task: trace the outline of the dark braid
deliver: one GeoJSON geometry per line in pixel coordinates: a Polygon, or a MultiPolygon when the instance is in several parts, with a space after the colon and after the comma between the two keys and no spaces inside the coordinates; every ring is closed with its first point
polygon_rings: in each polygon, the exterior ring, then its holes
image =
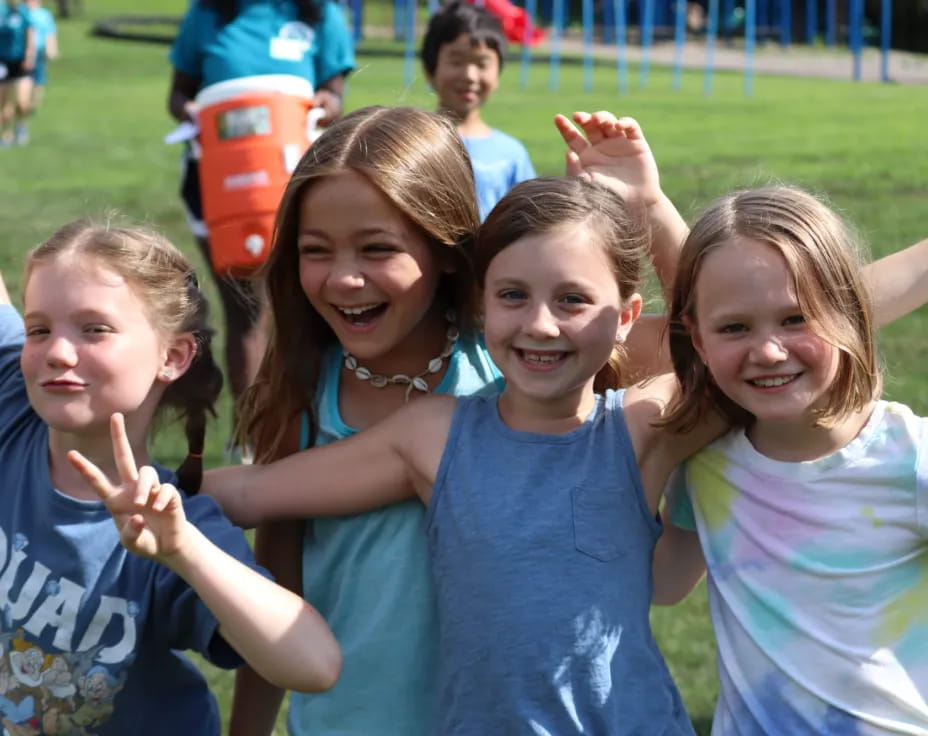
{"type": "Polygon", "coordinates": [[[185,435],[188,443],[188,455],[176,471],[179,486],[189,495],[197,493],[202,482],[203,464],[202,460],[208,415],[215,417],[215,403],[219,396],[223,385],[223,375],[213,356],[211,344],[215,332],[208,324],[209,308],[205,295],[199,288],[194,272],[190,270],[187,281],[187,290],[189,299],[194,308],[190,310],[190,323],[184,326],[184,331],[190,331],[195,335],[197,352],[188,370],[168,387],[162,399],[161,406],[175,409],[184,420],[185,435]]]}

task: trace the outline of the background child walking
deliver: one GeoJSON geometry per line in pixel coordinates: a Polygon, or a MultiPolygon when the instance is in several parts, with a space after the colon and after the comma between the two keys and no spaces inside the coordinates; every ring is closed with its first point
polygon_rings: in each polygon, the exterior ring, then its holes
{"type": "Polygon", "coordinates": [[[438,99],[439,111],[449,115],[456,125],[471,158],[481,219],[485,218],[502,196],[518,183],[536,175],[527,151],[521,142],[501,131],[490,127],[481,117],[481,109],[497,88],[504,61],[506,39],[498,19],[482,7],[456,0],[432,15],[422,44],[421,57],[426,76],[438,99]]]}
{"type": "Polygon", "coordinates": [[[176,492],[159,492],[160,481],[176,482],[175,475],[161,466],[136,472],[133,457],[148,464],[148,427],[159,410],[177,411],[183,418],[192,453],[177,479],[196,489],[206,416],[221,387],[221,376],[211,357],[205,300],[184,257],[161,237],[143,230],[98,227],[80,221],[64,227],[29,255],[24,283],[25,327],[6,297],[0,311],[0,465],[4,474],[0,540],[4,568],[0,588],[0,666],[8,673],[1,703],[5,723],[57,735],[91,728],[97,734],[220,733],[217,707],[198,669],[177,650],[194,649],[222,667],[237,666],[243,656],[280,685],[308,689],[329,688],[339,672],[339,649],[322,619],[300,599],[271,582],[256,569],[246,541],[208,498],[180,499],[176,492]],[[126,416],[113,429],[121,440],[113,457],[109,418],[115,411],[126,416]],[[91,475],[97,492],[91,489],[78,471],[91,475]],[[70,464],[65,453],[78,449],[70,464]]]}
{"type": "Polygon", "coordinates": [[[683,248],[670,319],[687,327],[671,341],[674,361],[685,395],[669,418],[673,426],[684,427],[699,415],[703,398],[736,428],[687,462],[680,477],[689,496],[680,495],[671,521],[687,529],[697,529],[708,566],[711,610],[718,646],[721,689],[712,734],[912,734],[928,732],[928,657],[925,652],[928,528],[925,523],[928,421],[901,404],[880,400],[881,383],[870,297],[862,281],[854,243],[841,219],[810,195],[792,188],[777,187],[729,194],[698,220],[683,248]]]}

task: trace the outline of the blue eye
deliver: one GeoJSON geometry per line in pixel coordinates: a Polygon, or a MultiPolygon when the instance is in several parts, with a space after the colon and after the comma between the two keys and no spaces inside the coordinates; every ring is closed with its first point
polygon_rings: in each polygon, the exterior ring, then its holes
{"type": "Polygon", "coordinates": [[[562,299],[566,304],[573,305],[585,304],[589,303],[589,299],[588,299],[582,295],[574,293],[563,295],[562,299]]]}
{"type": "Polygon", "coordinates": [[[517,289],[506,289],[498,292],[498,298],[505,301],[514,301],[526,299],[526,295],[524,291],[517,289]]]}

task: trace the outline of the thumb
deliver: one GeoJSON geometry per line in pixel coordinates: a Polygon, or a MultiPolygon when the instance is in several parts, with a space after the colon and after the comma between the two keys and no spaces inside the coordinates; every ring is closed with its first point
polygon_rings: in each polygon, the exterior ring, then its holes
{"type": "Polygon", "coordinates": [[[91,489],[105,502],[111,498],[116,492],[110,482],[101,470],[93,463],[76,450],[72,450],[68,452],[66,457],[71,464],[80,474],[91,489]]]}

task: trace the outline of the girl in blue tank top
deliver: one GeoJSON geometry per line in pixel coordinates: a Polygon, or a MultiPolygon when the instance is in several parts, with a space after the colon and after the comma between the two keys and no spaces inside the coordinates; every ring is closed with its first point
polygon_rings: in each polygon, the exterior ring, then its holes
{"type": "MultiPolygon", "coordinates": [[[[568,166],[585,177],[527,181],[506,195],[481,228],[474,251],[475,273],[482,292],[482,319],[487,349],[506,380],[502,393],[483,397],[424,396],[396,408],[385,419],[348,439],[264,465],[216,470],[205,483],[235,521],[248,525],[272,519],[357,513],[418,497],[428,506],[423,525],[435,583],[438,629],[437,709],[432,734],[692,734],[692,727],[650,631],[651,555],[660,530],[656,511],[669,470],[718,430],[708,426],[674,437],[653,427],[676,384],[671,374],[616,392],[627,367],[623,347],[640,311],[639,264],[648,238],[616,192],[590,179],[608,178],[651,157],[638,131],[606,114],[578,117],[590,141],[561,119],[560,127],[573,150],[568,166]],[[612,157],[617,149],[639,157],[639,162],[612,157]]],[[[318,309],[340,312],[325,322],[351,340],[351,362],[341,381],[372,380],[360,368],[388,376],[400,366],[370,368],[381,338],[366,324],[380,319],[381,303],[367,295],[332,307],[316,299],[316,260],[331,259],[330,271],[349,284],[356,271],[312,225],[338,206],[337,176],[303,202],[298,265],[302,287],[318,309]]],[[[379,679],[412,689],[407,671],[383,659],[379,679]]],[[[341,395],[338,407],[363,415],[364,408],[341,395]]],[[[392,585],[387,579],[372,582],[371,599],[392,585]]],[[[370,638],[390,640],[393,630],[374,629],[370,638]]],[[[667,228],[657,242],[676,240],[667,228]]],[[[365,709],[363,697],[355,695],[355,707],[365,709]]],[[[653,252],[658,265],[668,252],[653,252]]],[[[664,207],[658,196],[646,205],[664,207]]]]}

